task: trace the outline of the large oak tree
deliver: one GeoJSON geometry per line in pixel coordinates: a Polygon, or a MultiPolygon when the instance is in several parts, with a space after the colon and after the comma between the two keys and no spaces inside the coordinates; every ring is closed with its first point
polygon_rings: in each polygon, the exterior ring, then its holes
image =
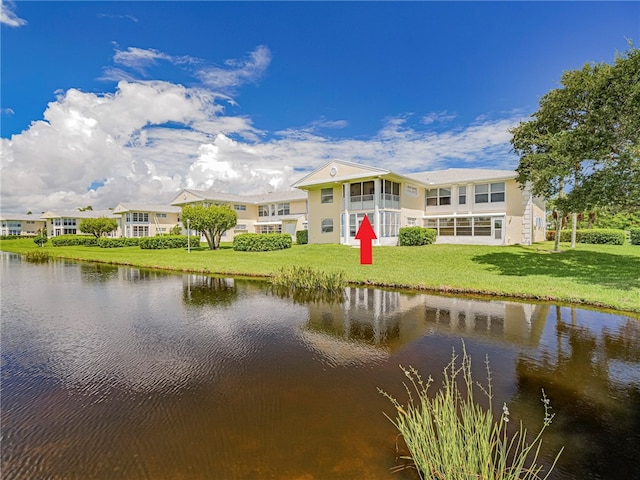
{"type": "Polygon", "coordinates": [[[616,56],[614,63],[586,63],[581,70],[566,71],[562,76],[561,86],[545,94],[539,101],[539,108],[529,121],[523,122],[513,129],[511,142],[515,152],[519,155],[518,180],[522,185],[529,184],[534,194],[554,200],[555,208],[563,214],[607,206],[631,210],[640,208],[640,51],[631,45],[629,51],[616,56]]]}

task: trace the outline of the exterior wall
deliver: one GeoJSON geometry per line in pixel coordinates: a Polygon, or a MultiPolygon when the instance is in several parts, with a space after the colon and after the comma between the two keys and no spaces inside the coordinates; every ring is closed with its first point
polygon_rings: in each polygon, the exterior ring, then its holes
{"type": "Polygon", "coordinates": [[[46,223],[44,220],[36,219],[4,219],[0,221],[0,235],[14,235],[35,236],[38,230],[45,227],[46,223]]]}
{"type": "Polygon", "coordinates": [[[321,196],[322,188],[314,189],[308,191],[309,215],[310,220],[308,225],[309,237],[308,241],[313,244],[330,243],[340,243],[340,232],[341,226],[340,222],[341,214],[342,192],[342,184],[326,186],[323,188],[332,188],[333,192],[333,203],[321,203],[321,196]],[[322,219],[333,219],[333,232],[322,233],[322,219]]]}

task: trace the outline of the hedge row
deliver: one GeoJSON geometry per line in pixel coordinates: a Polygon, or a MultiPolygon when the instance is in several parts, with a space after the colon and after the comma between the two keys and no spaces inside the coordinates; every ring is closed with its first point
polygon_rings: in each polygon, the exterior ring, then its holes
{"type": "MultiPolygon", "coordinates": [[[[588,229],[584,230],[576,230],[576,243],[595,244],[624,245],[626,238],[626,234],[624,230],[610,229],[588,229]]],[[[571,242],[571,230],[562,230],[560,236],[560,242],[571,242]]],[[[556,239],[554,235],[552,239],[556,239]]]]}
{"type": "Polygon", "coordinates": [[[138,246],[140,243],[141,237],[123,237],[117,238],[105,237],[101,237],[98,241],[98,245],[102,248],[116,248],[132,246],[138,246]]]}
{"type": "MultiPolygon", "coordinates": [[[[146,237],[140,238],[139,244],[141,249],[164,249],[183,248],[187,248],[189,244],[188,237],[183,235],[162,235],[164,236],[146,237]]],[[[199,238],[194,241],[194,237],[192,235],[192,245],[199,246],[199,238]]]]}
{"type": "Polygon", "coordinates": [[[630,229],[630,243],[633,245],[640,245],[640,229],[630,229]]]}
{"type": "Polygon", "coordinates": [[[410,227],[404,227],[399,229],[399,242],[400,246],[420,246],[434,243],[437,237],[437,231],[434,229],[425,228],[417,226],[410,227]]]}
{"type": "Polygon", "coordinates": [[[308,230],[298,230],[300,231],[296,231],[296,243],[300,245],[303,244],[308,244],[308,230]]]}
{"type": "Polygon", "coordinates": [[[246,233],[244,234],[236,235],[233,240],[233,249],[236,251],[250,251],[254,252],[259,251],[269,251],[286,249],[292,247],[292,237],[288,234],[264,234],[246,233]]]}
{"type": "Polygon", "coordinates": [[[51,238],[52,245],[56,247],[61,246],[93,246],[97,245],[97,239],[95,236],[85,235],[63,235],[51,238]]]}

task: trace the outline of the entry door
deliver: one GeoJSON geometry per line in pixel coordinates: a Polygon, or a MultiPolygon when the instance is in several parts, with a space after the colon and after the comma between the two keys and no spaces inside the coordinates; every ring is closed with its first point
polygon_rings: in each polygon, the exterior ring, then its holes
{"type": "Polygon", "coordinates": [[[283,222],[284,232],[282,233],[288,233],[294,238],[295,238],[296,230],[296,222],[283,222]]]}
{"type": "Polygon", "coordinates": [[[499,218],[495,218],[494,220],[493,218],[494,235],[494,239],[498,240],[502,240],[503,236],[503,219],[499,218]]]}

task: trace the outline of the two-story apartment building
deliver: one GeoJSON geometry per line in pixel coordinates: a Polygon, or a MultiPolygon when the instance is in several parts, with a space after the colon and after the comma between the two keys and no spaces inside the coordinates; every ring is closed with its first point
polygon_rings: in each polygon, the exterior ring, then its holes
{"type": "Polygon", "coordinates": [[[234,236],[241,233],[288,233],[295,237],[295,231],[306,229],[307,211],[307,193],[300,190],[293,190],[282,192],[273,192],[256,195],[245,195],[222,193],[189,189],[183,189],[170,203],[175,206],[180,206],[197,204],[210,205],[228,205],[235,210],[238,216],[237,225],[222,237],[222,241],[232,241],[234,236]]]}
{"type": "Polygon", "coordinates": [[[118,217],[119,229],[124,237],[145,237],[170,234],[173,228],[178,225],[182,229],[180,216],[181,212],[181,208],[169,205],[161,205],[137,203],[120,203],[113,210],[113,214],[118,217]]]}
{"type": "Polygon", "coordinates": [[[0,214],[0,235],[6,236],[11,235],[19,236],[24,235],[28,235],[35,236],[39,230],[45,227],[45,221],[39,218],[39,215],[29,214],[0,214]]]}
{"type": "MultiPolygon", "coordinates": [[[[119,217],[110,210],[102,210],[98,211],[90,210],[83,211],[75,210],[58,210],[54,211],[47,211],[39,217],[46,222],[47,236],[51,237],[63,235],[68,235],[83,234],[78,227],[83,219],[105,217],[119,220],[119,217]]],[[[115,231],[108,235],[114,237],[121,237],[120,227],[115,231]]]]}
{"type": "Polygon", "coordinates": [[[542,199],[534,198],[527,188],[521,189],[516,180],[516,171],[479,169],[452,169],[400,175],[387,169],[340,161],[331,161],[298,181],[293,186],[308,192],[309,243],[336,243],[356,245],[355,235],[363,217],[367,215],[378,237],[374,244],[383,245],[397,245],[400,227],[417,225],[437,229],[437,243],[500,244],[528,244],[545,239],[545,205],[542,199]]]}

